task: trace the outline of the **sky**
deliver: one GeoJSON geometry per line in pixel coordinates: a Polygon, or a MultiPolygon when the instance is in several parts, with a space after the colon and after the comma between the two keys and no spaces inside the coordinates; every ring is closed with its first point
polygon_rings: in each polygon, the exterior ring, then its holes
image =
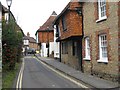
{"type": "MultiPolygon", "coordinates": [[[[30,34],[30,36],[35,38],[35,34],[36,32],[39,28],[39,27],[43,25],[48,18],[49,18],[53,11],[55,11],[57,14],[58,16],[60,13],[70,1],[71,0],[12,0],[12,4],[10,9],[16,19],[16,20],[18,24],[22,29],[26,36],[27,32],[31,33],[30,34]]],[[[0,1],[2,4],[3,5],[6,7],[7,7],[6,0],[0,0],[0,1]]]]}

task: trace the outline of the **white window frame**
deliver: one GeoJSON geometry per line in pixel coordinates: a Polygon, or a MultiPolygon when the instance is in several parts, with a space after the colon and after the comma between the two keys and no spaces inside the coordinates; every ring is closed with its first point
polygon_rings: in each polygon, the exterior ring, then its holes
{"type": "Polygon", "coordinates": [[[108,59],[107,52],[108,54],[107,47],[107,41],[108,43],[107,39],[107,35],[105,34],[101,34],[103,35],[99,35],[99,60],[96,61],[101,62],[103,62],[108,63],[108,59]]]}
{"type": "Polygon", "coordinates": [[[106,0],[98,0],[98,20],[95,22],[99,22],[99,21],[107,19],[106,12],[106,0]],[[102,17],[102,14],[106,14],[104,15],[102,17]]]}
{"type": "Polygon", "coordinates": [[[24,40],[24,45],[29,45],[29,40],[24,40]]]}
{"type": "Polygon", "coordinates": [[[85,56],[84,60],[90,60],[90,39],[91,38],[87,37],[85,39],[85,56]]]}

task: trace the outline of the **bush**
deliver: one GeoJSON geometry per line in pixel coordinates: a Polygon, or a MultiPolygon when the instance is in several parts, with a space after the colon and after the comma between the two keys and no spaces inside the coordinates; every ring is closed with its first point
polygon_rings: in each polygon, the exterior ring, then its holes
{"type": "Polygon", "coordinates": [[[2,59],[3,63],[2,62],[3,70],[13,70],[15,67],[16,62],[19,62],[20,57],[21,53],[22,43],[22,37],[20,33],[18,33],[15,27],[15,25],[16,25],[14,21],[9,22],[9,24],[5,24],[7,23],[3,21],[2,28],[3,32],[2,30],[2,46],[3,44],[2,48],[3,48],[2,52],[3,50],[2,55],[3,53],[2,57],[3,55],[2,59]]]}

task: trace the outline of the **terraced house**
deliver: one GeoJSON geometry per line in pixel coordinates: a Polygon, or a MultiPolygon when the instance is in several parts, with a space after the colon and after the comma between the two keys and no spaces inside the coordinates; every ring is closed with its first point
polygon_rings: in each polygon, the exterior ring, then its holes
{"type": "Polygon", "coordinates": [[[120,59],[120,33],[120,1],[118,0],[119,2],[106,2],[106,0],[96,0],[96,2],[70,2],[65,8],[57,17],[54,22],[54,26],[56,34],[56,42],[60,42],[60,49],[59,53],[61,62],[62,62],[69,65],[74,68],[78,69],[84,72],[85,73],[95,75],[101,78],[102,78],[114,81],[119,81],[120,67],[119,63],[120,59]]]}
{"type": "Polygon", "coordinates": [[[82,55],[82,39],[83,35],[82,26],[82,16],[80,14],[80,10],[79,12],[80,7],[80,3],[76,2],[69,2],[67,6],[64,9],[57,17],[54,22],[54,28],[56,28],[56,42],[60,42],[60,56],[59,54],[60,61],[71,66],[72,67],[78,69],[82,71],[83,70],[82,55]]]}
{"type": "Polygon", "coordinates": [[[106,2],[106,0],[96,0],[96,2],[87,2],[83,3],[83,10],[84,22],[84,32],[83,49],[83,53],[84,67],[84,71],[87,73],[91,73],[91,74],[99,76],[99,77],[108,79],[114,81],[118,81],[120,67],[119,69],[119,62],[120,58],[119,54],[120,48],[120,41],[119,43],[120,35],[120,1],[118,2],[106,2]]]}
{"type": "Polygon", "coordinates": [[[34,38],[30,36],[29,32],[27,32],[27,37],[26,34],[23,38],[23,52],[26,50],[33,49],[38,50],[39,49],[38,44],[37,44],[35,39],[34,38]]]}
{"type": "Polygon", "coordinates": [[[57,15],[55,11],[52,12],[52,13],[45,23],[41,26],[40,27],[36,32],[35,36],[36,35],[37,44],[38,43],[40,47],[40,52],[41,56],[45,57],[49,57],[49,56],[53,57],[54,51],[54,30],[52,24],[52,23],[56,17],[57,15]]]}

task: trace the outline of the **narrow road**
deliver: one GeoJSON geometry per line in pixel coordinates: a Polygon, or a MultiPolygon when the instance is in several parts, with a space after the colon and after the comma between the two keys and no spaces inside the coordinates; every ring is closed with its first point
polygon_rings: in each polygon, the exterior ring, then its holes
{"type": "Polygon", "coordinates": [[[24,69],[22,83],[22,88],[80,88],[79,86],[62,77],[57,74],[49,69],[49,68],[45,66],[38,61],[36,60],[38,59],[32,56],[26,56],[24,59],[24,69]]]}

